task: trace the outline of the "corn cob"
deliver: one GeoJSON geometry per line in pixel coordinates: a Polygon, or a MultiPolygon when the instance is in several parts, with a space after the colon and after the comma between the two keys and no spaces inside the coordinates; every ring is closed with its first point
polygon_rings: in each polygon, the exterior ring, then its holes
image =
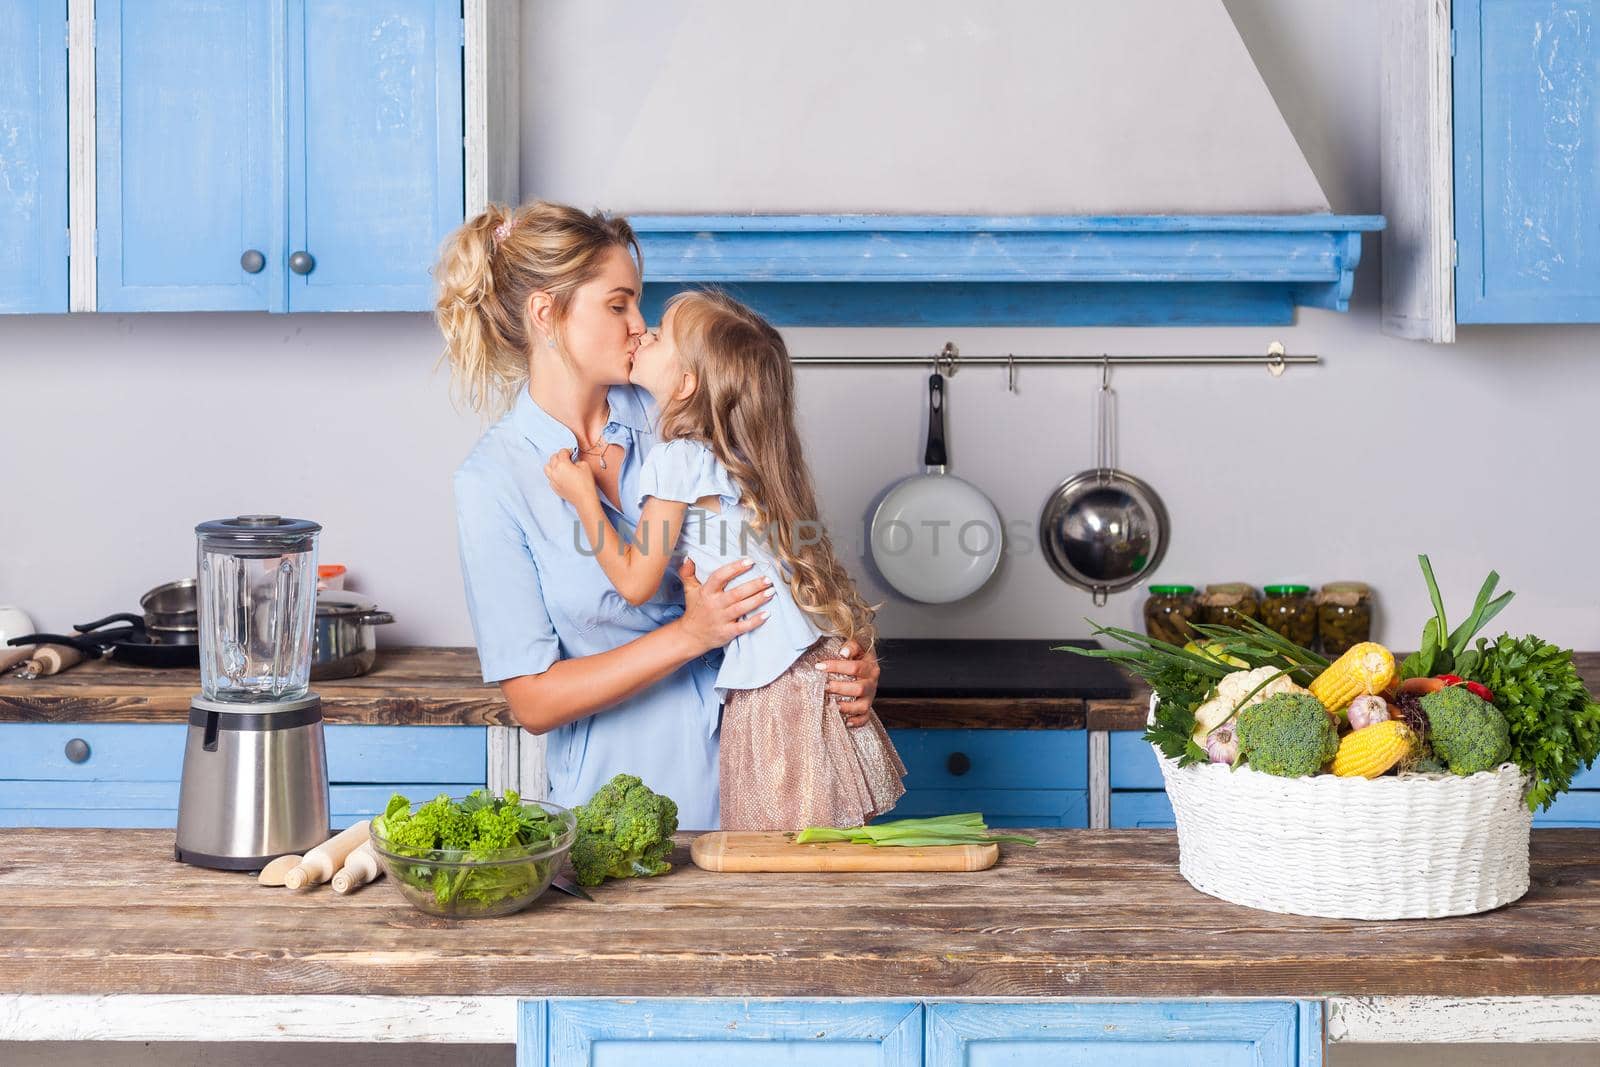
{"type": "Polygon", "coordinates": [[[1381,776],[1409,754],[1415,743],[1415,735],[1403,721],[1388,720],[1353,732],[1343,737],[1332,765],[1334,775],[1345,777],[1359,776],[1371,779],[1381,776]]]}
{"type": "Polygon", "coordinates": [[[1373,642],[1363,642],[1353,646],[1316,678],[1309,686],[1310,692],[1332,713],[1338,713],[1360,695],[1380,693],[1390,685],[1396,675],[1393,655],[1385,647],[1373,642]]]}

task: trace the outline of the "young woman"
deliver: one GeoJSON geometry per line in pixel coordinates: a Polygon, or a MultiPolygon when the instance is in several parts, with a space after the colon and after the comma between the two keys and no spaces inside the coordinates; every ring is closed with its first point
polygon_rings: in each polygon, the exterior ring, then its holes
{"type": "MultiPolygon", "coordinates": [[[[526,729],[549,736],[547,762],[553,802],[579,805],[615,773],[628,771],[676,801],[686,830],[719,826],[717,747],[721,705],[714,687],[722,646],[763,624],[759,613],[773,594],[765,579],[738,580],[753,564],[739,561],[698,577],[689,561],[638,606],[618,594],[585,544],[575,509],[551,490],[544,467],[558,449],[591,469],[612,523],[630,536],[639,519],[639,480],[644,455],[656,443],[648,394],[629,385],[629,371],[645,327],[638,305],[642,286],[637,241],[626,221],[537,201],[512,210],[495,204],[450,235],[440,256],[436,313],[457,389],[474,409],[504,415],[488,429],[454,476],[461,562],[484,681],[498,682],[515,718],[526,729]]],[[[878,678],[877,660],[857,647],[821,664],[847,724],[866,725],[878,678]]]]}

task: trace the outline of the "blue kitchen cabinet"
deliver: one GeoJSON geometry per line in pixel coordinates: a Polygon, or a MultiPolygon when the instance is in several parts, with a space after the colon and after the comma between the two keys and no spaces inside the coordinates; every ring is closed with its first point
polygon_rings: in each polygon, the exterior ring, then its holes
{"type": "Polygon", "coordinates": [[[289,0],[288,116],[290,273],[289,311],[428,310],[433,306],[434,286],[430,270],[442,239],[464,218],[462,22],[460,0],[289,0]]]}
{"type": "Polygon", "coordinates": [[[1109,737],[1110,826],[1114,828],[1173,828],[1175,823],[1170,803],[1164,790],[1164,780],[1153,748],[1143,737],[1143,731],[1114,731],[1109,737]]]}
{"type": "Polygon", "coordinates": [[[969,1003],[955,1002],[927,1004],[926,1067],[1022,1067],[1040,1063],[1081,1065],[1113,1063],[1120,1067],[1166,1067],[1180,1063],[1188,1067],[1318,1067],[1322,1062],[1322,1010],[1320,1002],[1262,1001],[1174,1001],[1166,1002],[969,1003]]]}
{"type": "Polygon", "coordinates": [[[907,768],[906,794],[885,819],[920,817],[966,811],[981,811],[991,826],[1081,828],[1087,826],[1087,745],[1084,731],[1048,730],[987,730],[894,729],[888,732],[907,768]]]}
{"type": "MultiPolygon", "coordinates": [[[[175,827],[186,724],[60,724],[0,723],[0,826],[175,827]],[[68,758],[69,746],[82,760],[68,758]]],[[[326,731],[330,785],[330,816],[335,829],[381,812],[392,793],[400,792],[417,802],[444,792],[456,797],[484,785],[487,773],[487,735],[485,727],[328,725],[326,731]]]]}
{"type": "Polygon", "coordinates": [[[66,312],[68,305],[69,253],[66,0],[23,0],[0,6],[0,313],[66,312]]]}
{"type": "Polygon", "coordinates": [[[431,267],[440,241],[463,218],[463,20],[459,0],[263,1],[245,4],[200,0],[141,0],[124,14],[122,0],[99,0],[96,7],[98,307],[107,311],[206,310],[426,310],[432,307],[431,267]]]}
{"type": "Polygon", "coordinates": [[[1453,0],[1452,13],[1454,36],[1453,84],[1456,269],[1456,318],[1459,323],[1600,322],[1600,0],[1453,0]]]}
{"type": "Polygon", "coordinates": [[[1534,813],[1533,822],[1535,827],[1565,827],[1600,828],[1600,762],[1574,776],[1572,790],[1558,797],[1548,810],[1534,813]]]}
{"type": "Polygon", "coordinates": [[[1177,1063],[1199,1067],[1320,1067],[1323,1056],[1322,1004],[1312,1001],[991,1002],[894,1000],[775,1000],[732,998],[577,998],[522,1001],[519,1014],[517,1067],[598,1067],[609,1064],[693,1065],[856,1064],[943,1067],[1115,1063],[1122,1067],[1162,1067],[1177,1063]]]}
{"type": "Polygon", "coordinates": [[[584,1067],[644,1063],[657,1067],[763,1067],[775,1063],[821,1067],[920,1067],[923,1062],[923,1007],[916,1001],[862,1001],[639,998],[595,999],[582,998],[522,1002],[519,1017],[518,1067],[584,1067]]]}
{"type": "Polygon", "coordinates": [[[283,0],[241,3],[189,0],[98,0],[96,7],[96,122],[97,306],[101,311],[285,310],[285,212],[282,84],[285,56],[283,0]],[[261,257],[261,267],[252,272],[245,260],[253,252],[261,257]]]}

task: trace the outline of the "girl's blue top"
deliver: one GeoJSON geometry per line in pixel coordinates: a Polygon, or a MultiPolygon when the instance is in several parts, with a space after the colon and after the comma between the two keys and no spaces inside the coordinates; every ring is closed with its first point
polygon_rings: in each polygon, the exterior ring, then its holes
{"type": "Polygon", "coordinates": [[[748,557],[754,563],[750,576],[771,578],[776,596],[762,608],[770,614],[764,625],[735,638],[724,650],[725,656],[714,686],[724,702],[731,690],[757,689],[775,680],[824,633],[796,602],[786,578],[787,571],[770,550],[770,542],[753,529],[753,514],[741,502],[741,493],[727,469],[705,443],[684,438],[658,443],[645,458],[638,488],[640,510],[648,496],[690,504],[676,547],[694,562],[697,574],[703,576],[728,563],[748,557]],[[719,498],[720,512],[695,506],[695,502],[710,495],[719,498]]]}

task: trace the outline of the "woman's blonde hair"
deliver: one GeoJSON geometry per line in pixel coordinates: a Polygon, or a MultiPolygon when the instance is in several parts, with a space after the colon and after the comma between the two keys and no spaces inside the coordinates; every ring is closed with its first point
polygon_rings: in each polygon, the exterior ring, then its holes
{"type": "Polygon", "coordinates": [[[439,287],[434,316],[445,339],[455,393],[466,405],[488,416],[508,410],[528,376],[534,330],[528,318],[529,298],[541,289],[554,297],[554,318],[558,333],[576,289],[599,273],[610,250],[619,247],[630,253],[642,271],[642,258],[635,233],[626,220],[541,200],[513,208],[494,203],[458,228],[444,242],[434,274],[439,287]]]}
{"type": "Polygon", "coordinates": [[[825,629],[869,652],[875,645],[874,609],[861,598],[844,567],[838,561],[819,516],[814,488],[795,424],[793,368],[782,335],[757,313],[723,293],[709,289],[679,293],[669,301],[667,310],[674,313],[673,336],[683,369],[697,375],[697,388],[690,397],[669,404],[658,419],[661,440],[687,437],[704,442],[725,465],[742,492],[742,501],[752,514],[751,533],[764,542],[787,569],[794,598],[825,629]]]}

